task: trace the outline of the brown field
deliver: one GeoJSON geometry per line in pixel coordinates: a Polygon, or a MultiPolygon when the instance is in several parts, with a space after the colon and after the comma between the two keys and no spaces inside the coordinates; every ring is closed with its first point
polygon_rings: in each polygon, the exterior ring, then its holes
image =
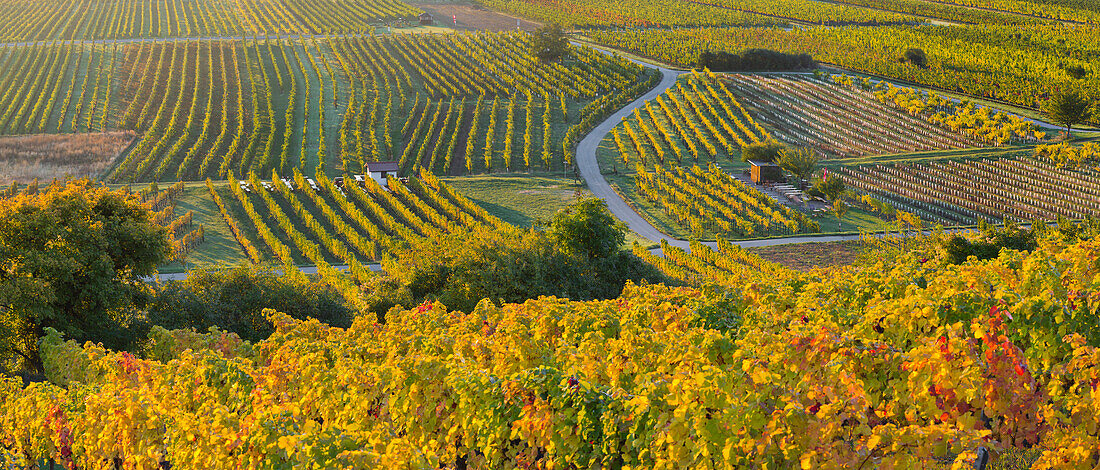
{"type": "MultiPolygon", "coordinates": [[[[498,32],[516,30],[517,18],[493,11],[479,5],[466,3],[411,3],[411,5],[420,8],[434,16],[436,24],[440,26],[453,27],[454,16],[457,20],[457,30],[473,30],[498,32]]],[[[527,31],[533,31],[538,28],[539,24],[523,19],[519,19],[520,29],[527,31]]]]}
{"type": "Polygon", "coordinates": [[[37,135],[6,137],[0,137],[0,184],[8,184],[12,181],[27,182],[37,179],[44,181],[69,178],[96,177],[108,168],[113,160],[132,142],[135,136],[133,131],[64,135],[37,135]]]}
{"type": "Polygon", "coordinates": [[[842,241],[840,242],[818,242],[778,245],[762,247],[747,248],[747,250],[769,261],[800,271],[807,271],[815,267],[841,266],[853,264],[864,252],[866,248],[858,241],[842,241]]]}

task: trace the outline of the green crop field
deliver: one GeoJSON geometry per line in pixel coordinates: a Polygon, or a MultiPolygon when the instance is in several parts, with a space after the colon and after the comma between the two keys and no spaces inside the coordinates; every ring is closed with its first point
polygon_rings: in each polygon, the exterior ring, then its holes
{"type": "Polygon", "coordinates": [[[124,0],[114,1],[88,0],[65,1],[5,0],[0,3],[0,40],[5,42],[147,38],[218,37],[276,34],[309,34],[360,33],[373,29],[373,25],[388,20],[413,19],[422,11],[398,0],[375,0],[361,1],[349,0],[291,1],[255,0],[234,1],[200,0],[175,0],[153,1],[124,0]]]}
{"type": "Polygon", "coordinates": [[[598,107],[586,107],[599,96],[630,88],[640,77],[640,67],[591,51],[581,51],[572,64],[540,66],[525,50],[524,38],[513,34],[471,34],[463,35],[402,35],[383,37],[299,40],[149,42],[120,45],[66,45],[9,47],[0,51],[0,82],[8,85],[0,101],[0,134],[134,130],[142,136],[104,178],[112,183],[223,178],[230,173],[288,171],[295,166],[313,175],[319,168],[332,174],[361,171],[364,161],[401,160],[403,174],[425,167],[439,174],[489,173],[493,171],[552,170],[568,163],[562,141],[598,107]]]}

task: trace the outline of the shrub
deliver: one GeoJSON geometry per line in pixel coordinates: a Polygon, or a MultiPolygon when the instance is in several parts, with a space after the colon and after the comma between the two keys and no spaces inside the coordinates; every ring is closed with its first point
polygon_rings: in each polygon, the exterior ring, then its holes
{"type": "Polygon", "coordinates": [[[769,140],[764,142],[750,144],[742,148],[741,159],[743,161],[755,160],[759,161],[770,162],[775,161],[781,154],[786,147],[782,144],[773,140],[769,140]]]}
{"type": "Polygon", "coordinates": [[[750,49],[738,54],[720,51],[716,52],[708,51],[701,53],[697,62],[697,68],[715,71],[781,71],[810,69],[816,67],[816,63],[810,54],[788,54],[766,49],[750,49]]]}
{"type": "Polygon", "coordinates": [[[458,310],[470,312],[483,298],[498,302],[519,302],[545,295],[564,297],[576,300],[606,299],[618,296],[627,280],[658,282],[668,281],[657,270],[632,254],[621,251],[626,229],[608,213],[601,199],[584,199],[556,215],[548,231],[512,228],[483,229],[418,241],[383,262],[389,276],[378,279],[369,300],[371,310],[384,322],[386,312],[395,305],[407,305],[438,300],[458,310]]]}
{"type": "Polygon", "coordinates": [[[1010,225],[1002,229],[986,229],[982,238],[972,241],[958,234],[948,237],[940,242],[942,251],[947,262],[951,264],[962,264],[971,256],[975,256],[979,260],[988,260],[998,257],[1003,247],[1019,251],[1033,251],[1037,245],[1035,232],[1030,229],[1023,229],[1010,225]]]}
{"type": "Polygon", "coordinates": [[[923,68],[927,66],[927,55],[922,49],[916,48],[910,48],[905,51],[903,58],[903,62],[907,62],[919,67],[923,68]]]}
{"type": "Polygon", "coordinates": [[[201,332],[213,327],[237,334],[245,340],[254,341],[266,338],[273,330],[273,325],[263,317],[263,309],[274,309],[301,320],[316,319],[332,326],[347,327],[354,316],[354,310],[344,303],[342,296],[331,286],[299,276],[280,276],[269,270],[249,267],[238,267],[229,269],[191,271],[185,281],[170,281],[157,293],[147,312],[150,323],[169,329],[192,328],[201,332]]]}

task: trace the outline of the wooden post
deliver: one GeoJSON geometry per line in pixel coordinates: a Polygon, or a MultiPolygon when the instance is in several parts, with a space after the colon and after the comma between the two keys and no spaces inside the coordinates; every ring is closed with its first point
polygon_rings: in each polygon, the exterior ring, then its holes
{"type": "Polygon", "coordinates": [[[974,466],[975,470],[986,470],[988,464],[989,458],[989,454],[985,447],[979,447],[976,452],[978,457],[975,459],[974,466]]]}

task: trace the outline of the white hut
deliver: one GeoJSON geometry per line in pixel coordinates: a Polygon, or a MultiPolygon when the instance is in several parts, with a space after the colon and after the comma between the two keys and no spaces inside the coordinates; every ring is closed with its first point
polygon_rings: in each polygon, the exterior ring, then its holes
{"type": "Polygon", "coordinates": [[[387,186],[387,177],[392,176],[396,177],[398,173],[399,163],[395,161],[387,161],[383,162],[369,162],[366,164],[368,176],[376,181],[380,186],[385,187],[387,186]]]}

